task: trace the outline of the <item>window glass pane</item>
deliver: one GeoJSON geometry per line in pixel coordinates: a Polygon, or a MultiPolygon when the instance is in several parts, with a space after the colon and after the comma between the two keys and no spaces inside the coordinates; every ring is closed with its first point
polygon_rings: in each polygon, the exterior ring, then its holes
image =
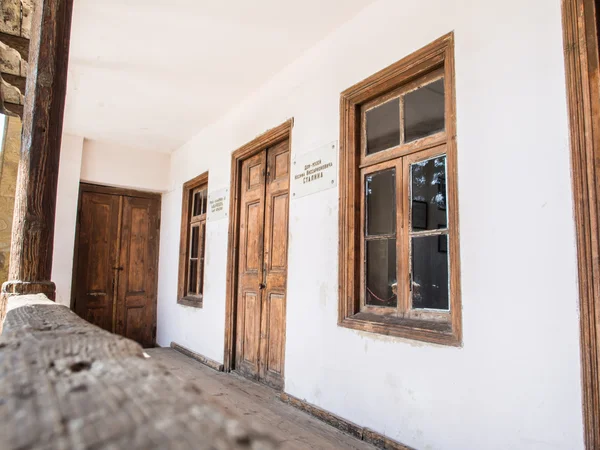
{"type": "Polygon", "coordinates": [[[197,293],[197,279],[198,261],[196,260],[190,260],[189,263],[189,277],[188,275],[189,285],[188,292],[189,294],[193,294],[197,293]]]}
{"type": "Polygon", "coordinates": [[[202,192],[195,192],[193,198],[193,214],[191,215],[196,216],[201,215],[202,197],[201,198],[202,192]]]}
{"type": "Polygon", "coordinates": [[[444,130],[445,126],[445,117],[444,83],[443,78],[409,93],[404,96],[404,111],[405,143],[431,135],[444,130]]]}
{"type": "Polygon", "coordinates": [[[205,239],[205,235],[206,231],[204,222],[202,222],[200,226],[201,230],[200,237],[200,257],[199,270],[198,293],[203,293],[203,275],[204,269],[205,239]]]}
{"type": "Polygon", "coordinates": [[[443,229],[447,228],[447,203],[446,180],[446,156],[441,156],[437,158],[418,162],[411,165],[411,205],[412,213],[411,217],[412,231],[443,229]]]}
{"type": "Polygon", "coordinates": [[[207,212],[207,190],[203,190],[202,193],[202,204],[201,213],[204,214],[207,212]]]}
{"type": "Polygon", "coordinates": [[[400,115],[399,98],[396,98],[366,112],[366,133],[367,147],[366,151],[367,155],[375,153],[396,146],[400,144],[400,115]]]}
{"type": "Polygon", "coordinates": [[[449,310],[448,261],[448,235],[438,235],[434,236],[412,237],[412,301],[414,309],[426,309],[449,310]]]}
{"type": "Polygon", "coordinates": [[[198,258],[198,247],[199,231],[199,227],[196,226],[191,228],[191,234],[190,256],[192,258],[198,258]]]}
{"type": "Polygon", "coordinates": [[[384,239],[378,240],[366,241],[366,292],[365,296],[367,305],[387,307],[397,307],[396,283],[397,281],[396,274],[396,239],[384,239]]]}
{"type": "Polygon", "coordinates": [[[371,236],[386,234],[395,234],[396,230],[396,211],[395,188],[395,169],[389,169],[379,172],[366,175],[365,180],[365,197],[367,214],[366,218],[367,230],[367,234],[371,236]]]}

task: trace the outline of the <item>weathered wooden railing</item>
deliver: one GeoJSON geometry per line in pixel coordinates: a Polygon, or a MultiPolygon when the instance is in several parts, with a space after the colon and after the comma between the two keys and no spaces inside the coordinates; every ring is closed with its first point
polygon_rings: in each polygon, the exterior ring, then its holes
{"type": "Polygon", "coordinates": [[[276,448],[272,440],[249,424],[224,411],[214,400],[207,398],[196,383],[180,381],[164,367],[144,357],[143,349],[133,341],[109,333],[82,320],[67,308],[48,300],[43,294],[11,297],[0,343],[0,449],[169,449],[267,449],[276,448]]]}

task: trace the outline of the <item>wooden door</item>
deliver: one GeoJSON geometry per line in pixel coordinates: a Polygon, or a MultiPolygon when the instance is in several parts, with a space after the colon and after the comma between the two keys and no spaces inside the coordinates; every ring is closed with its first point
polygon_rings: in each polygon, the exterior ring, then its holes
{"type": "Polygon", "coordinates": [[[288,223],[289,187],[289,145],[285,141],[242,162],[239,201],[239,224],[240,248],[238,264],[238,276],[236,346],[236,369],[244,375],[263,382],[279,389],[283,389],[284,375],[285,319],[286,303],[288,223]]]}
{"type": "Polygon", "coordinates": [[[155,339],[156,293],[158,250],[158,206],[156,201],[148,198],[132,197],[124,196],[122,200],[122,223],[118,265],[117,300],[115,332],[138,342],[145,347],[153,347],[155,339]]]}
{"type": "Polygon", "coordinates": [[[73,274],[73,303],[75,312],[88,321],[103,328],[134,340],[146,347],[154,347],[156,331],[156,314],[159,216],[160,198],[154,195],[144,194],[137,198],[131,190],[123,193],[116,189],[87,185],[81,185],[79,220],[76,246],[76,256],[73,274]]]}
{"type": "Polygon", "coordinates": [[[117,244],[119,228],[119,216],[120,200],[118,196],[93,192],[82,192],[80,200],[79,227],[77,249],[77,258],[74,270],[75,283],[73,291],[76,302],[76,313],[89,322],[109,331],[113,331],[113,307],[115,303],[115,285],[116,271],[112,270],[118,254],[117,244]]]}

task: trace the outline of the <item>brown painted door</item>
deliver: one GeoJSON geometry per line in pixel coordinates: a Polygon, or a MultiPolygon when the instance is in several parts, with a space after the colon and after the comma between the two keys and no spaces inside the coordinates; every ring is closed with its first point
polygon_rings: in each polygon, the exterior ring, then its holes
{"type": "Polygon", "coordinates": [[[76,313],[89,322],[109,331],[113,331],[113,307],[115,299],[115,284],[116,272],[112,269],[117,258],[117,243],[119,228],[119,216],[120,200],[118,196],[92,192],[82,192],[81,199],[76,267],[74,275],[76,280],[74,287],[74,293],[76,301],[76,313]]]}
{"type": "Polygon", "coordinates": [[[115,332],[134,340],[146,347],[154,346],[155,334],[156,300],[156,291],[158,248],[158,208],[155,201],[147,198],[129,197],[123,197],[121,239],[118,268],[117,300],[115,332]]]}
{"type": "MultiPolygon", "coordinates": [[[[136,197],[114,193],[90,192],[82,190],[80,204],[80,219],[78,235],[76,263],[74,269],[74,307],[77,314],[96,325],[139,342],[144,347],[154,347],[156,328],[156,297],[158,254],[159,198],[136,197]]],[[[103,188],[94,187],[90,189],[99,190],[103,188]]]]}
{"type": "Polygon", "coordinates": [[[263,382],[279,389],[283,388],[284,376],[285,319],[286,301],[288,222],[289,186],[289,145],[285,141],[242,162],[240,202],[240,248],[238,266],[236,357],[236,369],[244,375],[263,382]]]}

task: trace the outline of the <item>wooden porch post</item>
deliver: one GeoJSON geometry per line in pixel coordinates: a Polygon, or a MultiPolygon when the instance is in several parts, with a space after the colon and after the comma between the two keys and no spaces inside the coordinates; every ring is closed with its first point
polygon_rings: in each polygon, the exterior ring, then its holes
{"type": "Polygon", "coordinates": [[[2,298],[0,302],[0,319],[2,319],[7,297],[11,295],[38,293],[44,293],[51,299],[55,299],[55,287],[51,277],[57,184],[67,77],[69,46],[73,0],[38,0],[33,15],[23,121],[22,142],[16,193],[12,234],[9,279],[2,287],[2,298]]]}

